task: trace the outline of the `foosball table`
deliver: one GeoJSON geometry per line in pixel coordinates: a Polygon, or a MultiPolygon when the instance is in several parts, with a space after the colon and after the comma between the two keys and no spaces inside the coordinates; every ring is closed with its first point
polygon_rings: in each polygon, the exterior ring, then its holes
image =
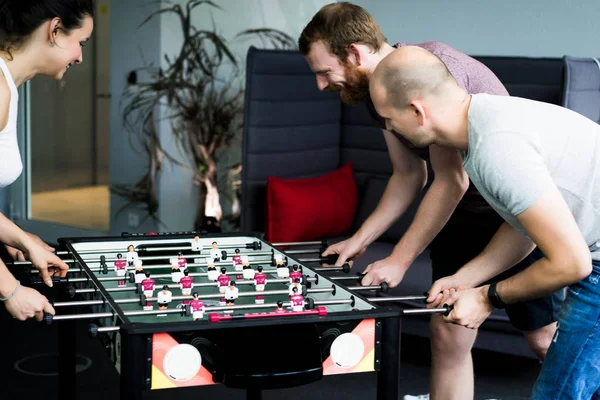
{"type": "Polygon", "coordinates": [[[404,310],[384,303],[408,300],[424,300],[426,296],[385,297],[378,294],[387,291],[387,285],[360,286],[360,276],[349,274],[350,267],[323,267],[318,264],[335,263],[335,258],[320,257],[327,243],[317,242],[271,244],[254,235],[204,234],[193,232],[126,234],[116,237],[68,238],[59,239],[61,257],[71,264],[67,276],[53,278],[55,286],[64,286],[68,298],[53,303],[57,315],[46,314],[46,323],[59,323],[59,399],[75,398],[75,320],[89,320],[89,334],[102,341],[120,375],[121,399],[138,400],[147,391],[218,384],[247,391],[247,399],[260,399],[263,390],[297,386],[316,381],[327,375],[377,371],[377,400],[396,400],[398,396],[399,352],[401,315],[408,313],[446,313],[448,308],[404,310]],[[72,312],[82,307],[89,309],[85,314],[72,312]],[[313,252],[313,258],[299,257],[313,252]]]}

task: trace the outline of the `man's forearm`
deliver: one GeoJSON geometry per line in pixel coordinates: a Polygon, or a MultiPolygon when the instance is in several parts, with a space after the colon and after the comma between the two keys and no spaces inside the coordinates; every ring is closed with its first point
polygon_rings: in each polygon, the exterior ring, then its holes
{"type": "Polygon", "coordinates": [[[472,260],[463,266],[456,274],[460,281],[465,283],[467,287],[475,287],[486,281],[507,270],[522,260],[535,248],[535,244],[505,222],[500,227],[484,250],[472,260]]]}
{"type": "Polygon", "coordinates": [[[392,257],[402,257],[402,265],[410,265],[416,258],[428,246],[441,230],[447,222],[464,194],[464,190],[458,185],[453,182],[435,179],[425,195],[409,228],[395,247],[392,253],[392,257]]]}
{"type": "Polygon", "coordinates": [[[496,288],[498,295],[504,303],[510,304],[516,302],[529,300],[545,296],[574,283],[580,280],[577,270],[573,265],[559,265],[544,257],[537,261],[521,272],[498,283],[496,288]]]}
{"type": "Polygon", "coordinates": [[[385,232],[398,218],[403,215],[425,185],[426,177],[425,173],[404,174],[394,173],[390,179],[382,197],[376,208],[373,212],[365,221],[355,235],[365,246],[369,245],[385,232]]]}

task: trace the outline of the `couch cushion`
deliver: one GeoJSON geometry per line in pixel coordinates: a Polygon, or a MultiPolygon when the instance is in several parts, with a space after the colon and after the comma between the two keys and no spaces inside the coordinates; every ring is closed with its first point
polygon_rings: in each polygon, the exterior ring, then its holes
{"type": "Polygon", "coordinates": [[[579,113],[598,123],[600,122],[600,60],[593,58],[584,58],[565,56],[565,80],[563,96],[563,106],[579,113]]]}
{"type": "Polygon", "coordinates": [[[242,146],[242,164],[241,231],[264,231],[266,190],[267,177],[272,175],[284,178],[305,178],[318,176],[332,171],[340,166],[340,131],[341,105],[339,94],[319,91],[313,73],[299,51],[261,50],[251,47],[247,57],[244,124],[242,146]]]}
{"type": "Polygon", "coordinates": [[[267,216],[265,237],[272,242],[294,242],[318,240],[345,234],[350,228],[356,212],[357,202],[357,189],[350,163],[332,172],[318,177],[302,179],[286,179],[269,176],[267,186],[267,216]]]}

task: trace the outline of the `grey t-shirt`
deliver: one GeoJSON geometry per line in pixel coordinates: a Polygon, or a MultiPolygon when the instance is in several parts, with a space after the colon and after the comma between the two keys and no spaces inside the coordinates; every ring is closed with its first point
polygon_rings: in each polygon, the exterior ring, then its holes
{"type": "Polygon", "coordinates": [[[473,183],[488,202],[504,219],[522,234],[527,235],[516,217],[532,205],[540,196],[554,185],[558,188],[569,207],[595,260],[600,260],[600,135],[600,125],[575,112],[559,106],[521,98],[480,94],[472,95],[468,116],[468,129],[469,147],[467,153],[461,152],[464,167],[473,183]]]}

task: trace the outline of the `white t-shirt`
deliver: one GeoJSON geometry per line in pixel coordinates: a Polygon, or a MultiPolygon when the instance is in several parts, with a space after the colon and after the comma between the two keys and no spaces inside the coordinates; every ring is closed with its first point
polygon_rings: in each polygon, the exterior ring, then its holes
{"type": "Polygon", "coordinates": [[[485,94],[472,95],[468,116],[468,132],[469,144],[468,153],[462,152],[463,165],[471,180],[488,203],[512,226],[526,236],[517,216],[533,205],[539,197],[555,185],[568,205],[591,252],[593,260],[600,260],[599,242],[600,238],[600,125],[575,112],[556,105],[516,97],[496,96],[485,94]]]}

